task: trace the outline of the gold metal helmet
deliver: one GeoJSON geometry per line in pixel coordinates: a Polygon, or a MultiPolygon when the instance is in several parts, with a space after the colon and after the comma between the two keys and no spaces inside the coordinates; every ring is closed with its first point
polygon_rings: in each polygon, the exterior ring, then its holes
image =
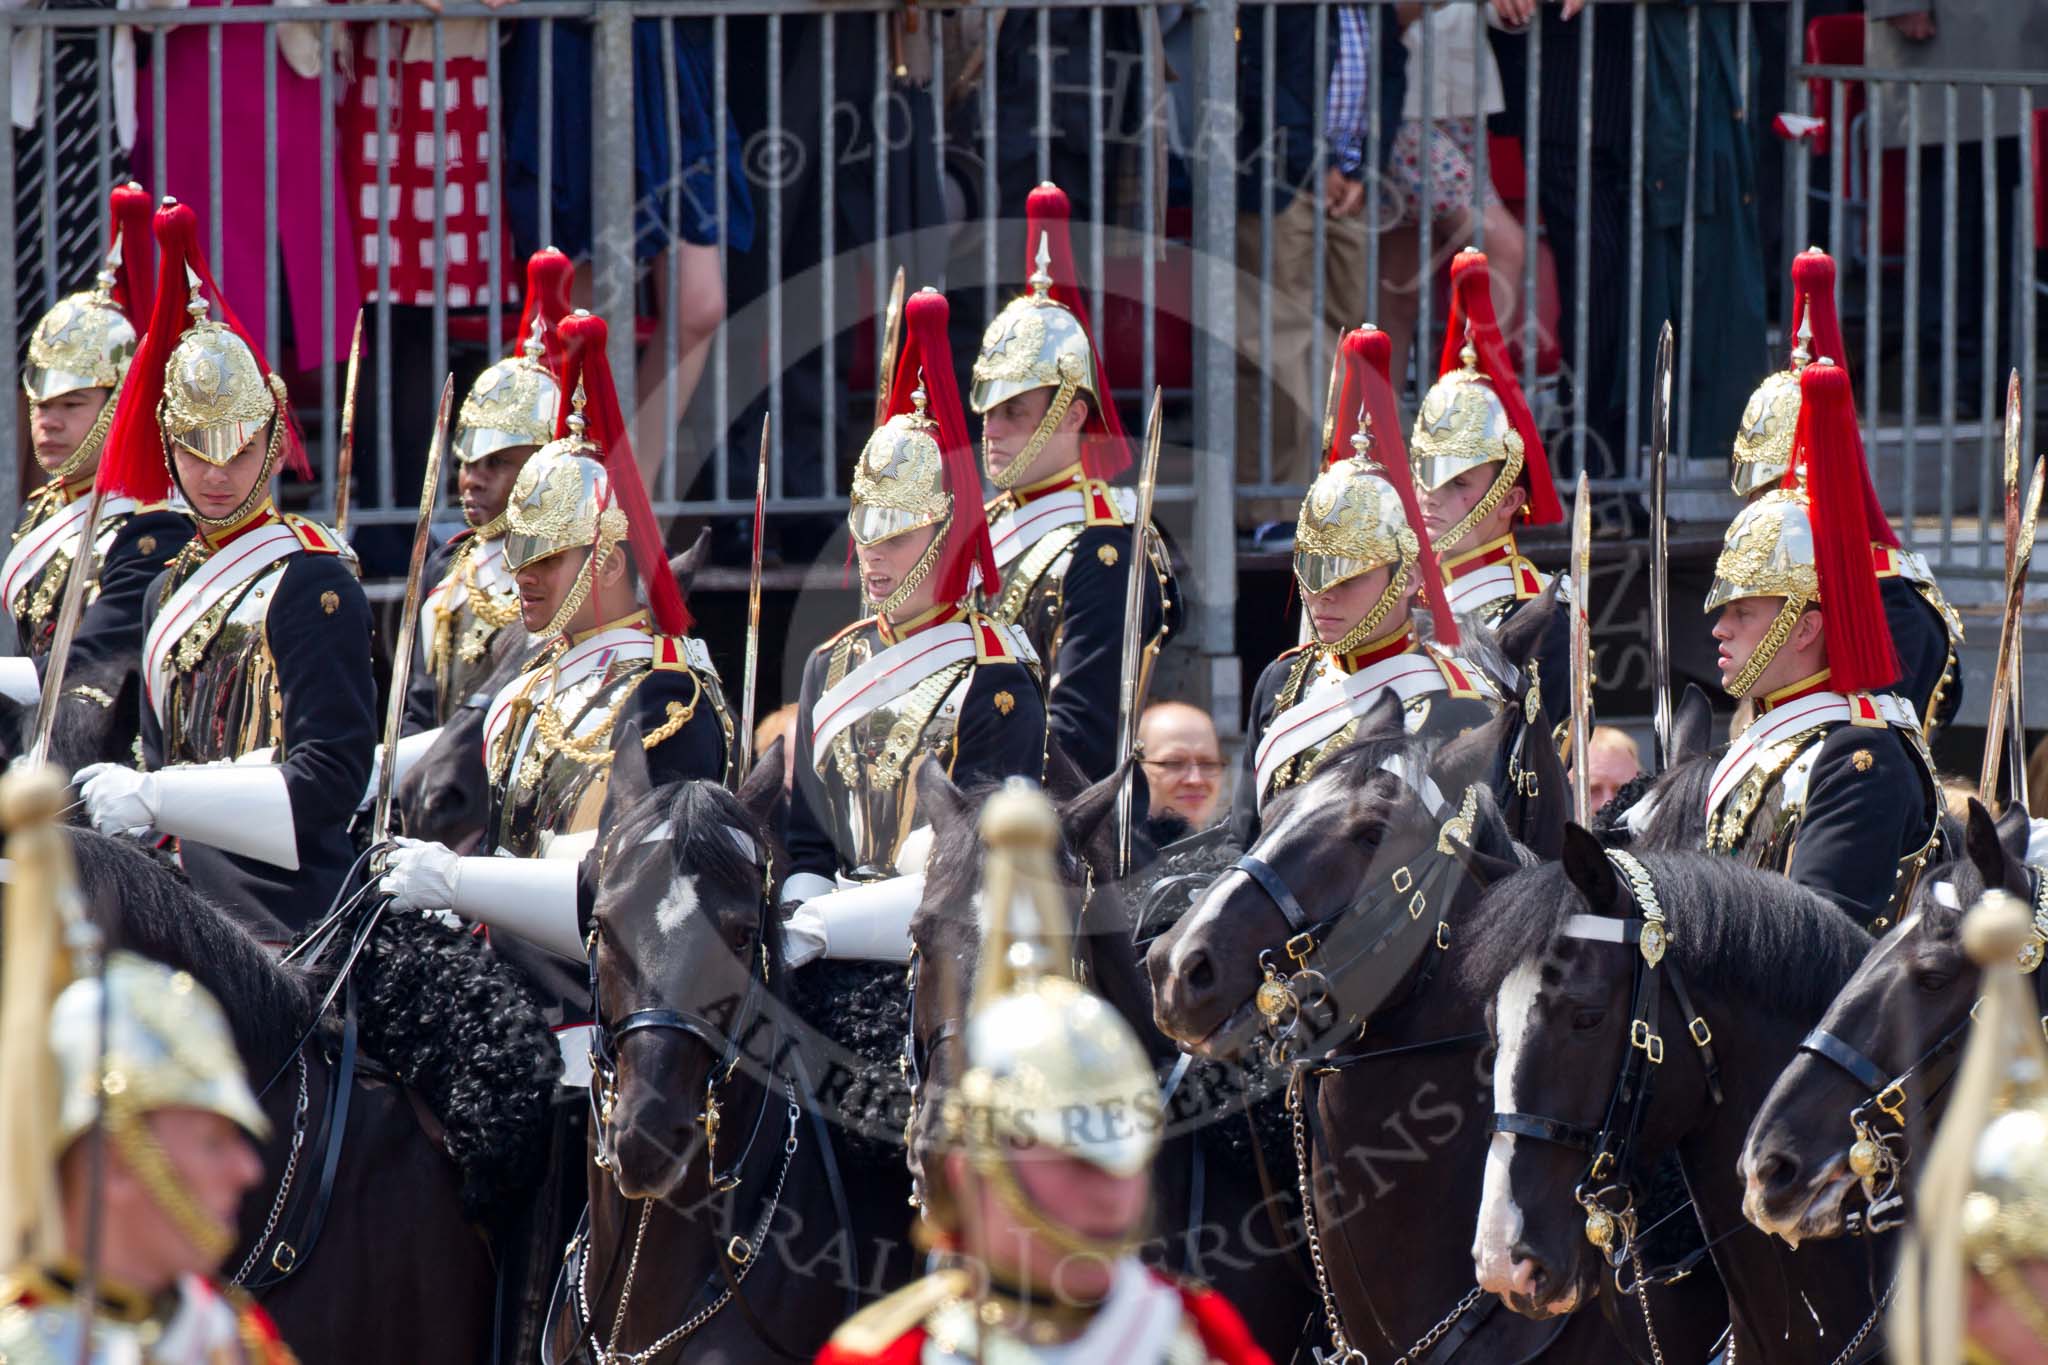
{"type": "Polygon", "coordinates": [[[58,301],[39,321],[31,337],[22,377],[23,389],[30,402],[45,402],[67,393],[94,388],[118,389],[139,341],[132,325],[113,298],[115,255],[99,275],[94,288],[72,294],[58,301]]]}
{"type": "Polygon", "coordinates": [[[2048,1348],[2048,1305],[2022,1268],[2048,1262],[2048,1055],[2027,973],[2038,968],[2044,912],[1994,890],[1967,912],[1961,929],[1964,948],[1984,969],[1983,990],[1944,1117],[1914,1195],[1916,1216],[1898,1271],[1898,1304],[1888,1331],[1896,1358],[1910,1365],[1959,1365],[1961,1361],[2007,1363],[1970,1338],[1983,1304],[1963,1283],[1972,1274],[1993,1290],[1988,1312],[2012,1318],[2035,1338],[2035,1349],[2018,1359],[2035,1360],[2048,1348]]]}
{"type": "Polygon", "coordinates": [[[1704,608],[1710,614],[1730,602],[1744,598],[1783,597],[1780,611],[1740,673],[1725,686],[1731,697],[1744,697],[1783,645],[1801,614],[1820,599],[1819,575],[1813,529],[1805,499],[1798,491],[1780,489],[1766,494],[1744,507],[1726,532],[1704,608]]]}
{"type": "Polygon", "coordinates": [[[892,416],[865,442],[850,491],[849,529],[856,544],[867,547],[929,526],[940,526],[925,554],[884,601],[869,606],[885,618],[899,610],[936,567],[944,551],[954,506],[936,421],[927,414],[928,399],[921,380],[911,396],[913,411],[892,416]]]}
{"type": "Polygon", "coordinates": [[[519,354],[502,359],[484,370],[470,389],[459,412],[452,448],[461,463],[474,463],[504,449],[545,446],[554,439],[555,421],[560,405],[560,386],[545,365],[545,321],[537,318],[519,354]]]}
{"type": "Polygon", "coordinates": [[[1347,653],[1374,639],[1385,618],[1404,597],[1420,553],[1419,540],[1407,521],[1398,493],[1371,461],[1371,419],[1368,414],[1352,437],[1352,456],[1329,465],[1309,488],[1299,512],[1293,561],[1297,582],[1305,596],[1319,594],[1354,577],[1391,565],[1396,567],[1385,590],[1361,623],[1331,647],[1347,653]]]}
{"type": "Polygon", "coordinates": [[[573,396],[567,436],[548,442],[522,467],[508,499],[503,552],[508,569],[518,571],[546,557],[571,550],[594,550],[599,564],[629,532],[627,515],[610,493],[609,480],[599,447],[586,438],[585,395],[580,385],[573,396]]]}
{"type": "Polygon", "coordinates": [[[1007,489],[1019,481],[1059,425],[1076,395],[1085,395],[1091,404],[1099,404],[1099,389],[1090,337],[1074,313],[1049,295],[1053,285],[1050,243],[1042,231],[1027,292],[1011,300],[986,328],[973,368],[969,402],[974,413],[983,414],[1010,398],[1040,388],[1057,388],[1052,401],[1028,444],[998,470],[994,466],[984,440],[984,471],[998,488],[1007,489]]]}
{"type": "Polygon", "coordinates": [[[1064,1226],[1038,1209],[1018,1178],[1017,1165],[1042,1154],[1078,1159],[1116,1176],[1136,1176],[1147,1169],[1159,1147],[1161,1122],[1156,1078],[1139,1038],[1114,1008],[1079,984],[1069,972],[1071,924],[1052,858],[1060,836],[1056,814],[1043,792],[1015,777],[985,803],[980,824],[988,851],[983,884],[984,932],[971,1007],[964,1028],[965,1071],[945,1100],[946,1131],[1015,1216],[1060,1250],[1091,1255],[1120,1255],[1142,1229],[1108,1242],[1064,1226]]]}
{"type": "Polygon", "coordinates": [[[1812,333],[1810,317],[1803,311],[1789,368],[1767,375],[1748,398],[1732,449],[1731,488],[1736,495],[1745,499],[1780,484],[1791,463],[1793,442],[1800,406],[1800,375],[1811,359],[1812,333]]]}
{"type": "MultiPolygon", "coordinates": [[[[167,450],[174,446],[217,466],[225,466],[281,411],[283,380],[264,373],[251,347],[232,328],[210,319],[199,276],[187,266],[192,321],[166,360],[163,393],[158,415],[167,450]]],[[[270,443],[273,459],[281,446],[284,423],[274,425],[270,443]]]]}
{"type": "Polygon", "coordinates": [[[1502,467],[1484,497],[1454,526],[1435,539],[1440,552],[1458,545],[1470,531],[1498,508],[1521,475],[1525,461],[1525,445],[1489,376],[1479,369],[1477,351],[1468,343],[1460,353],[1461,366],[1442,375],[1430,388],[1420,404],[1410,441],[1410,458],[1419,490],[1435,491],[1467,471],[1498,462],[1502,467]]]}

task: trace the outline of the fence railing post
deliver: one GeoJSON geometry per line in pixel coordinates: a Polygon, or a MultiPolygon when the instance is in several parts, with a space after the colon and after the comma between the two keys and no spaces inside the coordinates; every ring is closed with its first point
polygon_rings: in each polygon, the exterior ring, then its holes
{"type": "Polygon", "coordinates": [[[1185,604],[1191,639],[1202,658],[1209,710],[1234,732],[1242,687],[1234,633],[1237,576],[1234,506],[1237,338],[1236,224],[1237,212],[1237,0],[1212,0],[1194,13],[1193,126],[1190,133],[1194,244],[1191,318],[1195,375],[1208,377],[1195,388],[1192,417],[1193,524],[1189,565],[1192,589],[1185,604]]]}
{"type": "Polygon", "coordinates": [[[591,85],[595,101],[590,172],[592,179],[592,294],[594,310],[610,324],[609,356],[622,401],[631,404],[637,391],[635,369],[636,276],[633,15],[630,5],[601,5],[594,14],[591,85]]]}

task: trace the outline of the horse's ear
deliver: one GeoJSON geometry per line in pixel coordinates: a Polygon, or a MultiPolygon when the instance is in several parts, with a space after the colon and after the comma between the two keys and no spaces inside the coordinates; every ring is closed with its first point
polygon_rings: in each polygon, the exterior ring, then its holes
{"type": "MultiPolygon", "coordinates": [[[[1405,732],[1405,717],[1404,706],[1400,697],[1389,687],[1370,708],[1361,720],[1353,742],[1382,741],[1401,737],[1405,732]]],[[[1366,774],[1368,780],[1371,775],[1369,769],[1366,774]]]]}
{"type": "Polygon", "coordinates": [[[1091,785],[1086,774],[1068,754],[1055,737],[1049,740],[1046,747],[1043,785],[1047,794],[1056,805],[1081,797],[1091,785]]]}
{"type": "Polygon", "coordinates": [[[2002,811],[1997,820],[1997,829],[2000,842],[2007,854],[2017,862],[2024,863],[2031,836],[2031,819],[2028,810],[2017,801],[2013,801],[2002,811]]]}
{"type": "Polygon", "coordinates": [[[708,526],[701,529],[692,545],[686,550],[670,558],[668,567],[679,588],[687,598],[695,577],[708,560],[711,546],[711,532],[708,526]]]}
{"type": "Polygon", "coordinates": [[[1695,683],[1689,682],[1673,713],[1672,750],[1667,756],[1667,770],[1707,753],[1712,746],[1713,716],[1712,706],[1705,692],[1695,683]]]}
{"type": "Polygon", "coordinates": [[[642,727],[638,715],[628,715],[615,724],[612,735],[613,753],[600,822],[606,828],[651,794],[653,785],[643,740],[642,727]]]}
{"type": "Polygon", "coordinates": [[[938,763],[927,760],[918,765],[914,779],[918,802],[918,809],[931,823],[935,840],[949,829],[971,818],[974,813],[966,797],[938,763]]]}
{"type": "MultiPolygon", "coordinates": [[[[1538,597],[1517,610],[1498,628],[1496,636],[1501,652],[1518,671],[1526,676],[1530,661],[1537,656],[1559,611],[1559,589],[1563,579],[1555,576],[1538,597]]],[[[1546,680],[1554,686],[1562,686],[1565,680],[1546,680]]]]}
{"type": "Polygon", "coordinates": [[[1562,860],[1569,878],[1596,914],[1619,915],[1621,908],[1621,890],[1614,866],[1598,837],[1575,823],[1568,823],[1565,829],[1562,860]]]}
{"type": "MultiPolygon", "coordinates": [[[[1125,772],[1136,763],[1131,760],[1111,775],[1087,787],[1077,795],[1059,805],[1059,817],[1066,846],[1084,854],[1092,847],[1105,821],[1114,813],[1125,772]]],[[[1133,792],[1133,811],[1142,814],[1146,795],[1141,789],[1133,792]]]]}
{"type": "Polygon", "coordinates": [[[751,772],[744,775],[737,793],[738,800],[761,827],[771,828],[774,808],[784,795],[784,753],[789,740],[787,735],[779,735],[758,758],[751,772]]]}
{"type": "Polygon", "coordinates": [[[2024,841],[2021,856],[2015,857],[2005,841],[2004,822],[1991,816],[1987,808],[1973,797],[1969,799],[1965,836],[1966,852],[1987,888],[2007,890],[2023,896],[2027,894],[2028,879],[2023,863],[2024,841]]]}

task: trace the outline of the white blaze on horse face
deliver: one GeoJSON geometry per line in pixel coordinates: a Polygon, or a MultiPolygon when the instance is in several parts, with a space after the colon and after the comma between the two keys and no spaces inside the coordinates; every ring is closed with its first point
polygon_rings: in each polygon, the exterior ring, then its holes
{"type": "MultiPolygon", "coordinates": [[[[1472,1251],[1480,1287],[1496,1294],[1529,1292],[1527,1285],[1516,1285],[1511,1248],[1522,1238],[1523,1214],[1514,1201],[1510,1176],[1516,1138],[1512,1133],[1495,1133],[1490,1140],[1483,1179],[1482,1198],[1472,1251]]],[[[1493,1071],[1494,1110],[1498,1114],[1519,1112],[1513,1082],[1523,1056],[1540,986],[1540,964],[1534,960],[1521,963],[1505,978],[1497,993],[1495,1011],[1498,1045],[1493,1071]]]]}
{"type": "Polygon", "coordinates": [[[673,881],[668,892],[657,905],[655,913],[656,926],[666,935],[672,935],[680,931],[698,907],[699,899],[694,883],[694,877],[678,876],[673,881]]]}

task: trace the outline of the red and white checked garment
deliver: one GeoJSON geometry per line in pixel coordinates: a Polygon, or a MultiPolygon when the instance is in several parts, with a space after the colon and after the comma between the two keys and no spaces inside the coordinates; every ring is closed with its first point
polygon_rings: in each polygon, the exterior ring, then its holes
{"type": "MultiPolygon", "coordinates": [[[[379,69],[375,29],[366,29],[357,43],[356,78],[346,97],[341,119],[343,154],[365,301],[378,300],[380,264],[389,256],[389,299],[399,305],[432,306],[435,296],[435,82],[431,60],[400,61],[401,38],[394,33],[387,75],[379,69]],[[389,172],[380,188],[380,166],[389,172]]],[[[491,256],[489,174],[497,149],[492,146],[487,112],[488,84],[485,61],[472,57],[447,57],[443,63],[446,164],[443,183],[446,254],[445,297],[450,308],[483,307],[489,302],[491,256]]],[[[518,272],[510,264],[509,231],[499,238],[503,302],[516,302],[518,272]]]]}

